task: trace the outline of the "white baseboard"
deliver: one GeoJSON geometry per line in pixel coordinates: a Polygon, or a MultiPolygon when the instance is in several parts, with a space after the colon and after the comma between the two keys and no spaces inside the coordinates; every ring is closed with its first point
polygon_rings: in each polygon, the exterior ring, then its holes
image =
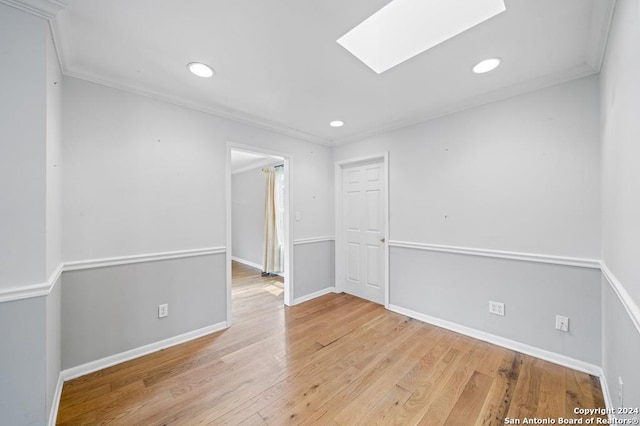
{"type": "Polygon", "coordinates": [[[262,271],[263,265],[252,262],[235,256],[232,256],[232,260],[254,268],[258,269],[262,271]]]}
{"type": "Polygon", "coordinates": [[[475,329],[424,314],[394,305],[389,305],[389,310],[430,324],[503,347],[557,364],[593,375],[603,377],[603,373],[602,368],[593,364],[522,343],[475,329]]]}
{"type": "Polygon", "coordinates": [[[325,289],[294,299],[292,306],[294,306],[308,301],[327,294],[330,293],[336,293],[336,288],[334,287],[330,287],[325,289]]]}
{"type": "Polygon", "coordinates": [[[56,426],[57,417],[61,395],[64,382],[61,372],[58,377],[56,388],[54,395],[50,411],[48,425],[51,426],[56,426]]]}
{"type": "MultiPolygon", "coordinates": [[[[257,269],[261,271],[263,271],[263,265],[258,264],[247,260],[232,256],[232,260],[257,269]]],[[[276,272],[274,274],[284,278],[284,272],[276,272]]]]}
{"type": "MultiPolygon", "coordinates": [[[[614,406],[609,389],[607,380],[603,370],[601,368],[601,373],[599,376],[601,387],[602,392],[605,403],[606,408],[610,408],[611,410],[614,406]]],[[[609,413],[608,417],[611,419],[615,418],[615,414],[609,413]]]]}
{"type": "Polygon", "coordinates": [[[90,362],[85,364],[67,369],[61,372],[62,381],[67,381],[124,362],[164,349],[219,331],[227,328],[227,322],[225,321],[196,330],[153,343],[137,348],[90,362]]]}

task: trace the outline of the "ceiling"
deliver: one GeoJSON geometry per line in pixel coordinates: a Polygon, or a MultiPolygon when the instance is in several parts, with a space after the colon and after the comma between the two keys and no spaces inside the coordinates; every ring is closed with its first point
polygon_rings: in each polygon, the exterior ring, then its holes
{"type": "Polygon", "coordinates": [[[614,0],[505,0],[507,11],[379,75],[375,73],[336,42],[344,34],[385,5],[389,0],[179,0],[66,0],[66,6],[58,0],[47,0],[63,6],[52,21],[54,36],[65,74],[151,96],[311,141],[330,145],[343,143],[422,121],[456,111],[598,72],[601,63],[614,0]],[[213,78],[203,79],[188,73],[186,63],[198,61],[211,65],[217,71],[213,78]],[[490,57],[502,57],[501,67],[487,74],[472,74],[471,69],[478,61],[490,57]],[[346,124],[339,129],[328,126],[331,120],[342,120],[346,124]]]}

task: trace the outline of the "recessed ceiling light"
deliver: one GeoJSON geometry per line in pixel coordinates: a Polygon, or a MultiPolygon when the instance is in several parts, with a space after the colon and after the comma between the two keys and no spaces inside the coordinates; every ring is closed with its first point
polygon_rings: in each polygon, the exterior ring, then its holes
{"type": "Polygon", "coordinates": [[[394,0],[337,40],[337,42],[372,69],[379,74],[467,30],[505,11],[504,0],[394,0]]]}
{"type": "Polygon", "coordinates": [[[501,58],[492,58],[481,61],[473,67],[473,72],[479,74],[488,72],[493,70],[498,67],[501,62],[501,58]]]}
{"type": "Polygon", "coordinates": [[[192,62],[187,65],[188,70],[195,75],[200,77],[207,78],[213,76],[214,70],[209,66],[203,63],[197,62],[192,62]]]}
{"type": "Polygon", "coordinates": [[[335,127],[342,127],[344,124],[344,122],[339,120],[335,120],[335,121],[330,122],[330,126],[335,127]]]}

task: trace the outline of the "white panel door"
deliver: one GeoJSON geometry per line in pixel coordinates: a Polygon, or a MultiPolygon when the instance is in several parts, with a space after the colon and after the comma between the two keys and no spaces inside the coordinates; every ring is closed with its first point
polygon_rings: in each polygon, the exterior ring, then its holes
{"type": "Polygon", "coordinates": [[[377,162],[364,165],[347,166],[343,168],[342,195],[342,204],[343,266],[344,270],[342,275],[344,280],[343,287],[345,292],[380,304],[384,303],[385,290],[384,285],[385,215],[383,162],[377,162]]]}

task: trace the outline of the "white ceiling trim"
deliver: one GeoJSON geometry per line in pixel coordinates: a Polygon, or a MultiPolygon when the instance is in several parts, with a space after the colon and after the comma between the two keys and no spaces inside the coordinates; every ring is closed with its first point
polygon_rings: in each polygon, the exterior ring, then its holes
{"type": "Polygon", "coordinates": [[[335,140],[333,145],[339,145],[362,140],[366,138],[374,137],[388,132],[423,123],[452,114],[473,108],[507,99],[516,96],[542,89],[576,79],[592,75],[597,73],[589,64],[584,64],[561,72],[551,74],[535,79],[477,96],[451,106],[446,106],[441,109],[419,119],[407,121],[400,121],[388,126],[376,129],[346,138],[335,140]]]}
{"type": "Polygon", "coordinates": [[[0,0],[0,3],[2,3],[20,10],[48,21],[53,43],[60,69],[64,72],[66,68],[65,54],[68,55],[71,50],[68,40],[67,32],[68,24],[67,25],[66,3],[58,0],[0,0]]]}
{"type": "Polygon", "coordinates": [[[72,54],[72,49],[69,41],[68,28],[68,16],[66,8],[64,8],[57,13],[54,17],[48,19],[53,42],[60,68],[64,74],[68,69],[68,61],[72,54]]]}
{"type": "Polygon", "coordinates": [[[58,12],[66,7],[66,4],[57,0],[0,0],[0,2],[44,19],[51,19],[55,17],[58,12]]]}
{"type": "Polygon", "coordinates": [[[71,48],[68,35],[68,19],[66,11],[66,4],[58,0],[0,0],[0,2],[47,20],[49,24],[52,37],[61,70],[64,75],[103,85],[127,92],[155,99],[164,102],[188,108],[223,118],[246,124],[283,135],[326,146],[330,146],[331,142],[313,135],[275,123],[235,110],[221,106],[214,108],[204,106],[179,98],[165,95],[137,87],[125,85],[100,78],[92,75],[75,72],[69,69],[68,60],[71,56],[71,48]]]}
{"type": "Polygon", "coordinates": [[[182,98],[170,96],[133,86],[106,80],[96,76],[72,71],[69,67],[73,52],[69,42],[66,4],[64,0],[0,0],[0,2],[47,20],[49,24],[60,67],[64,75],[99,84],[205,113],[249,125],[279,134],[326,146],[335,146],[379,135],[387,132],[414,125],[471,108],[509,98],[514,96],[599,72],[605,55],[608,36],[616,0],[599,0],[594,3],[590,34],[589,50],[587,54],[587,64],[557,73],[547,75],[537,79],[477,96],[455,105],[446,105],[439,109],[417,119],[399,121],[386,126],[343,138],[329,140],[246,113],[219,105],[212,107],[192,102],[182,98]]]}
{"type": "Polygon", "coordinates": [[[218,117],[246,124],[283,135],[322,145],[331,146],[331,141],[294,129],[256,117],[246,113],[221,106],[213,108],[196,103],[180,98],[166,95],[144,89],[131,85],[126,85],[97,77],[91,75],[63,69],[63,73],[67,76],[95,83],[130,93],[139,95],[175,105],[184,107],[212,115],[218,117]]]}
{"type": "Polygon", "coordinates": [[[600,72],[604,59],[611,25],[616,4],[616,0],[601,0],[594,2],[593,12],[589,37],[589,48],[587,62],[598,72],[600,72]]]}

